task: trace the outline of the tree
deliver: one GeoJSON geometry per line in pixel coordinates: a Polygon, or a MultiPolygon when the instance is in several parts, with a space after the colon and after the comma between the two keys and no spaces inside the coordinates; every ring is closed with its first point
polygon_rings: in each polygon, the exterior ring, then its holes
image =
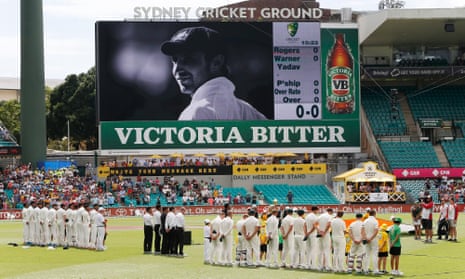
{"type": "Polygon", "coordinates": [[[66,77],[65,82],[54,89],[50,95],[50,100],[49,109],[47,117],[47,130],[49,142],[60,140],[67,135],[67,123],[69,120],[71,142],[74,149],[93,149],[97,148],[97,131],[95,105],[96,91],[96,75],[95,66],[86,73],[82,73],[78,75],[73,74],[66,77]]]}
{"type": "Polygon", "coordinates": [[[9,101],[4,101],[0,102],[0,119],[8,130],[10,134],[14,136],[18,142],[20,139],[20,131],[21,127],[20,122],[20,103],[16,100],[11,100],[9,101]]]}

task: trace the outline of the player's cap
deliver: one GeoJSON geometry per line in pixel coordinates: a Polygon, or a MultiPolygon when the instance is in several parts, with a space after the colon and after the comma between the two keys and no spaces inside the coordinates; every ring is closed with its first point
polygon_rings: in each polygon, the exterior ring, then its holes
{"type": "Polygon", "coordinates": [[[356,213],[355,217],[358,218],[362,218],[363,216],[363,214],[361,213],[356,213]]]}
{"type": "Polygon", "coordinates": [[[99,207],[98,211],[105,211],[105,209],[103,207],[99,207]]]}
{"type": "Polygon", "coordinates": [[[398,224],[402,223],[402,219],[398,217],[397,217],[395,218],[394,218],[393,222],[396,223],[400,223],[398,224]]]}
{"type": "Polygon", "coordinates": [[[165,55],[169,55],[171,56],[178,53],[189,51],[205,51],[209,53],[225,53],[225,44],[221,36],[218,31],[202,26],[198,27],[190,27],[182,29],[177,32],[173,35],[169,41],[165,41],[161,46],[161,50],[165,55]]]}
{"type": "Polygon", "coordinates": [[[205,225],[210,224],[210,220],[209,219],[205,219],[204,222],[204,224],[207,224],[205,225]]]}
{"type": "Polygon", "coordinates": [[[382,224],[380,228],[385,231],[388,229],[388,225],[386,224],[382,224]]]}

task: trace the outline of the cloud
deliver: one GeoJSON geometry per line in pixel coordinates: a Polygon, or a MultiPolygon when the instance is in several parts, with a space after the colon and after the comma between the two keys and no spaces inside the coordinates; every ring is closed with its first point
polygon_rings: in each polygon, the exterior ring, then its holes
{"type": "Polygon", "coordinates": [[[19,55],[20,51],[20,43],[19,38],[14,37],[10,36],[0,36],[1,47],[0,50],[0,59],[1,63],[0,70],[0,76],[16,77],[19,76],[20,70],[19,72],[20,66],[20,59],[19,55]]]}
{"type": "Polygon", "coordinates": [[[134,17],[134,9],[137,7],[215,7],[223,5],[235,3],[241,1],[215,0],[203,0],[200,5],[196,2],[189,0],[173,0],[169,1],[153,0],[135,0],[131,1],[125,0],[68,0],[46,0],[44,3],[44,14],[55,17],[73,18],[94,20],[101,19],[125,19],[134,17]]]}

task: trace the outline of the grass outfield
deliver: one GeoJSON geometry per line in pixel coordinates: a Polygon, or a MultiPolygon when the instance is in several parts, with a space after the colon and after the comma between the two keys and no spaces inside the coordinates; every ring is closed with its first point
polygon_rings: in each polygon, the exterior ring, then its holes
{"type": "MultiPolygon", "coordinates": [[[[308,271],[258,268],[253,269],[234,267],[223,267],[203,265],[203,255],[202,220],[208,216],[186,216],[187,229],[192,231],[192,245],[185,246],[184,252],[188,255],[184,258],[176,258],[148,255],[143,255],[142,243],[143,235],[141,218],[109,219],[109,233],[106,245],[108,249],[104,252],[73,249],[65,250],[58,248],[54,250],[36,247],[25,249],[20,246],[14,247],[7,244],[11,242],[20,244],[22,240],[22,223],[18,221],[0,221],[0,278],[109,278],[113,279],[122,278],[229,278],[255,278],[280,279],[305,277],[318,278],[340,278],[359,277],[355,275],[340,275],[328,273],[320,273],[308,271]]],[[[402,239],[402,254],[400,264],[400,269],[406,278],[465,278],[465,237],[461,237],[465,231],[465,217],[461,216],[458,223],[459,242],[455,243],[437,240],[435,244],[425,244],[406,234],[402,239]]],[[[403,214],[404,223],[408,223],[410,219],[407,214],[403,214]]],[[[390,274],[377,277],[391,278],[390,274]]],[[[390,217],[385,215],[380,215],[381,219],[390,217]]]]}

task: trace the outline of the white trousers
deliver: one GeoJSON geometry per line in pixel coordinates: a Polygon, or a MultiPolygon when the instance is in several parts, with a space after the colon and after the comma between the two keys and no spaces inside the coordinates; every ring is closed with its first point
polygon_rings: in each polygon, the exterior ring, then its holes
{"type": "Polygon", "coordinates": [[[365,251],[366,255],[363,262],[363,270],[367,272],[370,268],[370,264],[372,266],[372,270],[375,272],[379,271],[378,270],[378,252],[379,248],[378,246],[378,242],[375,237],[375,240],[373,240],[365,245],[365,251]]]}
{"type": "Polygon", "coordinates": [[[319,268],[322,269],[331,269],[332,264],[331,263],[331,241],[330,236],[328,233],[323,236],[317,239],[319,247],[320,253],[321,258],[320,256],[319,268]]]}
{"type": "Polygon", "coordinates": [[[302,235],[295,235],[294,238],[294,252],[292,264],[294,267],[305,266],[307,261],[306,260],[306,252],[305,254],[306,246],[306,242],[303,241],[304,236],[302,235]]]}
{"type": "Polygon", "coordinates": [[[267,249],[266,261],[269,266],[275,266],[279,265],[279,250],[278,252],[279,246],[279,240],[277,236],[269,240],[268,244],[267,249]]]}
{"type": "Polygon", "coordinates": [[[345,256],[346,242],[345,237],[333,237],[333,270],[337,272],[341,272],[345,270],[345,256]]]}
{"type": "Polygon", "coordinates": [[[282,256],[281,260],[283,265],[287,264],[285,263],[291,264],[292,262],[293,257],[294,253],[294,236],[290,234],[289,234],[287,238],[285,239],[283,239],[283,245],[282,256]],[[288,259],[289,257],[289,261],[288,259]]]}

